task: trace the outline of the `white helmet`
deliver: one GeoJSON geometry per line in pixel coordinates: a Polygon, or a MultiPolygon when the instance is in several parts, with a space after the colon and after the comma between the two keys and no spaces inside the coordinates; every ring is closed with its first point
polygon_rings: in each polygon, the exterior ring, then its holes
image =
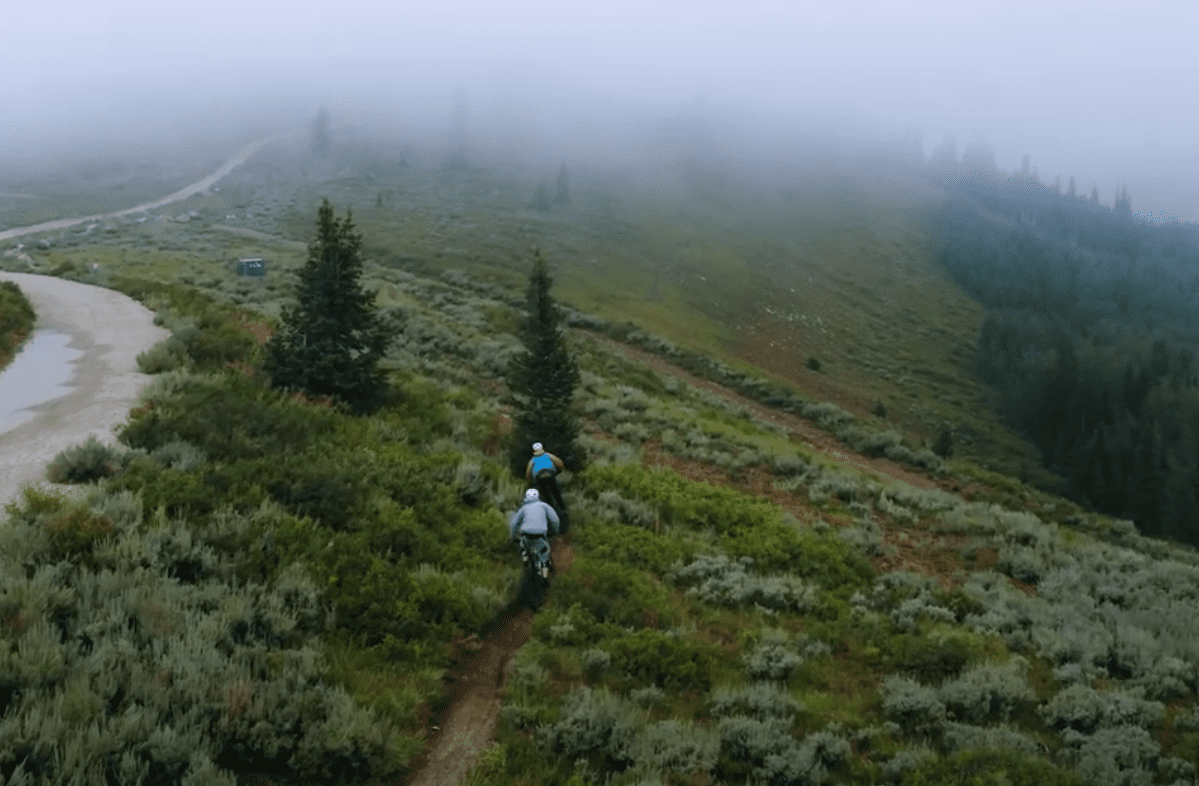
{"type": "Polygon", "coordinates": [[[534,488],[529,488],[525,493],[525,501],[532,501],[539,500],[539,494],[538,490],[534,488]]]}
{"type": "Polygon", "coordinates": [[[543,444],[540,442],[536,442],[532,444],[532,449],[535,453],[543,450],[543,444]]]}

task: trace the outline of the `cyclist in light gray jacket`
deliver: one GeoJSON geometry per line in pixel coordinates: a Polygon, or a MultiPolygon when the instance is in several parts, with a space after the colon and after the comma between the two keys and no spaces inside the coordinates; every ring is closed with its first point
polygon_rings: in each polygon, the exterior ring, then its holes
{"type": "Polygon", "coordinates": [[[560,521],[558,515],[550,505],[540,500],[539,492],[535,489],[531,488],[526,491],[524,503],[512,516],[509,522],[510,538],[514,543],[522,536],[532,536],[551,537],[559,533],[560,521]]]}

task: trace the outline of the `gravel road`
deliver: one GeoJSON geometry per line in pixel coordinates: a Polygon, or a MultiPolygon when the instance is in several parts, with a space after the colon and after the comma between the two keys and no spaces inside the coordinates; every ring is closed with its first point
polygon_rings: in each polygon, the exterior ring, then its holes
{"type": "Polygon", "coordinates": [[[84,441],[92,434],[107,444],[115,443],[114,428],[125,422],[141,391],[153,378],[137,371],[135,357],[169,335],[166,329],[153,325],[153,312],[123,294],[99,287],[42,275],[0,272],[0,280],[14,281],[28,297],[38,315],[38,325],[71,336],[70,346],[85,352],[76,363],[70,393],[35,408],[39,416],[0,436],[0,506],[17,497],[24,485],[44,481],[45,466],[60,452],[84,441]]]}
{"type": "MultiPolygon", "coordinates": [[[[59,453],[94,436],[106,444],[115,444],[114,429],[125,422],[141,391],[153,378],[137,371],[136,356],[169,335],[169,331],[153,325],[153,313],[129,297],[111,290],[48,276],[0,271],[0,280],[15,281],[31,302],[38,316],[37,328],[48,328],[72,337],[69,346],[82,350],[68,394],[34,408],[38,413],[37,417],[0,436],[0,507],[18,497],[23,486],[44,482],[45,466],[59,453]]],[[[132,208],[101,215],[55,221],[0,231],[0,241],[70,226],[74,224],[156,208],[207,189],[266,144],[282,137],[272,137],[245,146],[213,174],[164,198],[132,208]]]]}

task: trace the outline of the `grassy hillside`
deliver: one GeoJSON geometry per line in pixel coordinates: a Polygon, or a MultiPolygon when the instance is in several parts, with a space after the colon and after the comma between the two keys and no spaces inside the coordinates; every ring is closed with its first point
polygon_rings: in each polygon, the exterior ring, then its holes
{"type": "Polygon", "coordinates": [[[581,165],[575,173],[571,204],[544,214],[527,207],[542,173],[497,162],[465,170],[440,168],[437,154],[406,151],[402,168],[400,148],[358,145],[334,160],[312,160],[303,152],[275,144],[221,182],[221,190],[168,207],[141,223],[129,219],[60,233],[35,255],[44,267],[134,264],[156,278],[234,288],[270,313],[276,303],[257,297],[263,285],[230,279],[229,263],[239,257],[264,256],[278,269],[294,268],[303,258],[303,243],[321,197],[353,210],[367,243],[368,257],[381,268],[433,273],[459,270],[482,281],[521,290],[528,247],[540,245],[557,271],[559,298],[577,310],[611,320],[632,320],[647,331],[741,369],[767,375],[817,400],[831,401],[860,418],[875,412],[916,441],[930,444],[948,427],[960,456],[1003,471],[1049,482],[1039,471],[1036,450],[1002,426],[972,368],[977,336],[985,314],[936,264],[928,215],[943,196],[904,173],[812,172],[772,186],[694,164],[640,178],[581,165]]]}
{"type": "MultiPolygon", "coordinates": [[[[408,170],[358,162],[300,166],[282,155],[257,159],[212,193],[170,210],[189,219],[118,222],[98,233],[61,232],[34,259],[40,268],[122,289],[153,307],[174,336],[142,360],[160,374],[121,435],[122,451],[74,456],[104,475],[81,507],[37,492],[10,508],[2,536],[0,774],[58,783],[66,771],[133,782],[248,782],[255,771],[287,783],[382,782],[414,765],[449,691],[441,678],[516,593],[518,558],[504,540],[504,516],[520,499],[521,484],[504,470],[503,370],[512,355],[530,244],[540,245],[557,264],[560,297],[587,315],[575,323],[628,336],[612,323],[632,317],[653,335],[641,343],[710,352],[735,376],[778,334],[780,365],[765,369],[811,401],[796,411],[860,444],[914,457],[920,446],[880,434],[897,425],[918,438],[944,417],[1000,439],[948,348],[969,345],[975,311],[930,267],[919,198],[873,181],[811,186],[830,200],[767,193],[757,207],[703,193],[652,199],[581,177],[571,207],[545,215],[524,209],[535,185],[501,173],[440,173],[414,157],[408,170]],[[368,283],[406,325],[386,360],[395,392],[381,412],[363,419],[263,386],[259,343],[287,300],[322,191],[339,208],[353,204],[372,259],[368,283]],[[266,279],[236,278],[229,264],[242,255],[268,258],[266,279]],[[868,414],[881,400],[888,420],[868,414]]],[[[616,353],[588,329],[569,335],[582,371],[581,403],[592,466],[562,482],[572,508],[573,564],[560,574],[506,683],[497,740],[468,776],[468,784],[937,783],[1193,783],[1199,754],[1198,657],[1189,614],[1199,594],[1199,556],[964,462],[928,465],[963,496],[884,480],[809,448],[772,420],[616,353]]]]}

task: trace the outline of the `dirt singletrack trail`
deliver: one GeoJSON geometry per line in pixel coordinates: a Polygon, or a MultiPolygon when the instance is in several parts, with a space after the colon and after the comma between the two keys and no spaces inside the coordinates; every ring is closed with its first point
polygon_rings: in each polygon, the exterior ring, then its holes
{"type": "MultiPolygon", "coordinates": [[[[508,676],[512,659],[530,637],[534,615],[519,597],[501,611],[490,630],[459,672],[453,677],[452,701],[440,717],[420,765],[406,782],[406,786],[459,786],[493,738],[501,707],[501,693],[508,676]]],[[[568,570],[574,557],[568,534],[552,539],[551,546],[556,575],[568,570]]]]}

